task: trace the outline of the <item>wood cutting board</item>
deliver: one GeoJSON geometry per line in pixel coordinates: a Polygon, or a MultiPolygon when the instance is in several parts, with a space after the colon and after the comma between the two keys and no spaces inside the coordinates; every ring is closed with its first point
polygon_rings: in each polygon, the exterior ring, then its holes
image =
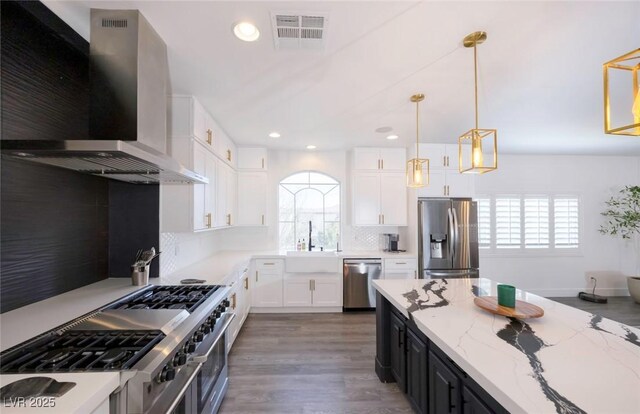
{"type": "Polygon", "coordinates": [[[499,306],[497,298],[498,297],[487,296],[473,298],[475,305],[491,313],[509,317],[513,317],[518,319],[537,318],[544,316],[544,310],[538,306],[532,304],[524,301],[516,300],[516,307],[514,308],[499,306]]]}

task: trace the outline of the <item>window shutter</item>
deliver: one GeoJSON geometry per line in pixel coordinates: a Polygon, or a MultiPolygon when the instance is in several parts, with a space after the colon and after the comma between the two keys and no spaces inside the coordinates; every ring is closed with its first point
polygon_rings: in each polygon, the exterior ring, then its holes
{"type": "Polygon", "coordinates": [[[490,248],[491,242],[491,200],[487,198],[476,199],[477,203],[478,227],[478,238],[479,248],[490,248]]]}
{"type": "Polygon", "coordinates": [[[496,218],[496,248],[521,248],[521,214],[520,198],[496,198],[495,202],[496,218]]]}
{"type": "Polygon", "coordinates": [[[557,248],[575,248],[579,247],[579,219],[578,198],[556,198],[554,201],[554,246],[557,248]]]}
{"type": "Polygon", "coordinates": [[[549,248],[549,198],[524,198],[524,242],[525,248],[549,248]]]}

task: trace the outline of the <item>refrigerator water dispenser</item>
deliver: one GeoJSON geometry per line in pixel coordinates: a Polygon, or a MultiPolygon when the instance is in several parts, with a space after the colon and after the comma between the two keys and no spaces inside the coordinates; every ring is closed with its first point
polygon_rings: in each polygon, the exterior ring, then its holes
{"type": "Polygon", "coordinates": [[[446,244],[447,238],[446,234],[430,234],[430,246],[431,258],[436,259],[443,259],[443,245],[446,244]]]}

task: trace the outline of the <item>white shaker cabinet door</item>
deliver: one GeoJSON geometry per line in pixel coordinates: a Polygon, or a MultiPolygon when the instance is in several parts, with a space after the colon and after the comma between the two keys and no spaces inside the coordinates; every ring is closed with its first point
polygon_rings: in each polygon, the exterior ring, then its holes
{"type": "Polygon", "coordinates": [[[407,196],[406,177],[404,173],[395,173],[391,174],[380,174],[381,212],[382,216],[381,220],[383,225],[403,226],[407,226],[407,196]]]}
{"type": "Polygon", "coordinates": [[[257,307],[283,307],[283,279],[282,274],[274,274],[264,273],[258,270],[255,273],[252,302],[252,306],[257,307]]]}
{"type": "Polygon", "coordinates": [[[380,195],[380,174],[376,173],[356,173],[353,177],[353,225],[358,226],[377,225],[381,224],[380,195]]]}
{"type": "Polygon", "coordinates": [[[313,280],[313,307],[337,307],[342,306],[343,293],[342,290],[341,277],[318,277],[313,280]]]}
{"type": "Polygon", "coordinates": [[[406,148],[384,148],[380,150],[381,165],[380,166],[381,171],[388,172],[397,171],[404,172],[406,168],[406,148]]]}
{"type": "Polygon", "coordinates": [[[462,174],[456,171],[448,171],[446,177],[448,194],[447,195],[451,197],[474,197],[474,174],[462,174]]]}
{"type": "Polygon", "coordinates": [[[312,302],[311,287],[312,282],[310,278],[297,275],[286,277],[284,281],[284,295],[283,299],[285,307],[304,307],[311,306],[312,302]]]}
{"type": "Polygon", "coordinates": [[[446,197],[446,172],[443,170],[431,170],[430,173],[429,183],[427,186],[416,189],[418,197],[446,197]]]}
{"type": "Polygon", "coordinates": [[[353,163],[352,168],[353,170],[372,171],[376,171],[380,170],[381,166],[380,152],[379,148],[355,148],[353,151],[353,163]]]}
{"type": "MultiPolygon", "coordinates": [[[[207,184],[193,184],[193,230],[202,230],[207,228],[207,222],[206,211],[209,187],[207,184]]],[[[193,164],[194,172],[203,176],[207,176],[207,155],[208,151],[195,141],[194,145],[193,164]]]]}
{"type": "Polygon", "coordinates": [[[236,224],[243,226],[261,226],[266,225],[267,187],[267,174],[262,172],[238,172],[238,215],[236,224]]]}

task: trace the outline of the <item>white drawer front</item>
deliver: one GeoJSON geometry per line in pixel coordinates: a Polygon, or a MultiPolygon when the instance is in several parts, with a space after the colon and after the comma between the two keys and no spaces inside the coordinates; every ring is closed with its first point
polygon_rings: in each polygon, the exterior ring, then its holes
{"type": "Polygon", "coordinates": [[[256,269],[262,273],[271,274],[279,274],[283,273],[284,267],[284,260],[280,259],[256,259],[256,269]]]}
{"type": "Polygon", "coordinates": [[[399,258],[397,259],[385,259],[384,262],[385,267],[385,271],[392,270],[398,270],[405,271],[413,270],[417,269],[417,258],[399,258]]]}

